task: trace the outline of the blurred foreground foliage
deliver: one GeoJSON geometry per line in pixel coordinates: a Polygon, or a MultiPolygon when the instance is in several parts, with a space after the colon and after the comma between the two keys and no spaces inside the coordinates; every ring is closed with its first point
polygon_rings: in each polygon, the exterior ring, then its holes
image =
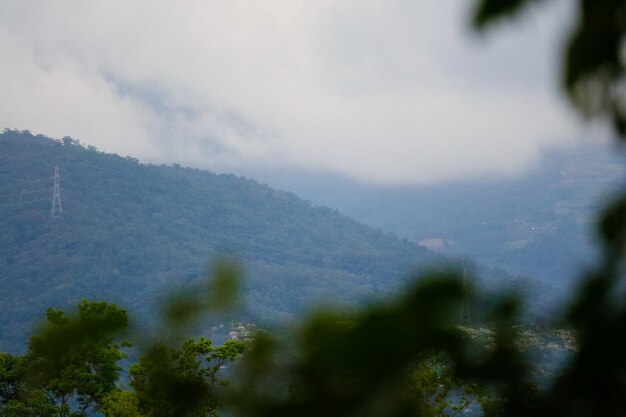
{"type": "MultiPolygon", "coordinates": [[[[604,253],[596,268],[588,272],[573,301],[557,319],[557,324],[575,330],[579,346],[548,384],[538,387],[532,376],[533,363],[520,352],[518,326],[520,300],[504,295],[496,302],[487,321],[494,333],[494,340],[488,347],[470,338],[456,325],[462,301],[473,298],[456,272],[439,272],[419,277],[416,284],[397,299],[355,312],[319,312],[303,323],[290,339],[261,333],[248,348],[235,340],[215,348],[208,339],[185,339],[180,330],[205,311],[220,311],[235,298],[238,274],[235,268],[218,268],[213,290],[181,296],[168,305],[163,334],[142,344],[140,360],[130,367],[130,390],[121,382],[119,361],[125,356],[120,341],[129,322],[125,311],[107,303],[84,301],[73,316],[57,310],[48,310],[48,322],[32,338],[26,356],[0,354],[0,413],[9,416],[85,416],[97,411],[107,416],[214,416],[221,406],[239,416],[452,416],[481,408],[484,416],[626,416],[626,310],[624,276],[626,245],[626,197],[622,197],[606,210],[599,224],[604,253]],[[218,373],[243,354],[236,372],[229,374],[233,383],[228,390],[216,390],[229,383],[218,373]]],[[[579,21],[570,38],[564,62],[564,84],[573,102],[589,115],[611,118],[620,136],[626,134],[622,87],[624,70],[623,35],[626,27],[625,2],[614,0],[579,0],[579,21]]],[[[480,28],[502,16],[519,11],[533,0],[482,0],[477,9],[475,23],[480,28]]]]}
{"type": "Polygon", "coordinates": [[[213,346],[212,341],[202,337],[195,339],[184,335],[176,328],[190,323],[201,310],[218,311],[224,308],[224,303],[234,299],[237,271],[231,264],[216,267],[217,275],[208,288],[195,294],[210,295],[203,304],[198,297],[191,311],[183,309],[180,294],[172,298],[165,308],[165,323],[156,335],[136,334],[129,330],[129,319],[126,311],[112,304],[85,300],[78,305],[76,312],[70,314],[56,309],[47,309],[47,320],[31,338],[28,351],[24,356],[0,353],[0,415],[15,417],[67,417],[90,416],[96,413],[111,417],[154,416],[201,416],[216,415],[219,387],[228,385],[228,381],[221,376],[227,366],[244,352],[244,343],[230,339],[221,346],[213,346]],[[129,368],[128,377],[122,377],[123,368],[119,363],[128,358],[124,350],[130,349],[130,343],[119,341],[125,338],[136,340],[141,344],[140,356],[129,368]],[[128,384],[133,390],[125,389],[128,384]]]}
{"type": "Polygon", "coordinates": [[[216,348],[208,338],[191,338],[177,330],[208,313],[213,314],[225,308],[224,299],[236,300],[234,293],[240,275],[232,265],[219,266],[211,285],[193,291],[195,303],[191,312],[182,309],[180,295],[166,306],[166,319],[158,334],[140,338],[128,331],[127,312],[107,303],[83,301],[74,315],[50,308],[47,323],[31,338],[29,352],[23,356],[0,354],[0,413],[7,416],[86,416],[98,413],[111,417],[134,416],[216,416],[221,409],[228,414],[251,417],[314,416],[453,416],[473,413],[488,416],[626,416],[626,307],[620,287],[626,240],[626,227],[611,223],[626,209],[624,201],[608,209],[602,225],[606,256],[596,270],[590,272],[576,298],[555,324],[576,330],[579,346],[562,368],[541,388],[531,372],[535,364],[520,350],[518,321],[521,300],[502,294],[483,323],[494,332],[490,344],[471,338],[458,324],[460,305],[475,296],[455,271],[424,274],[399,297],[358,311],[318,311],[288,335],[262,332],[249,343],[231,340],[216,348]],[[123,379],[119,361],[125,357],[123,338],[139,340],[140,355],[123,379]]]}
{"type": "MultiPolygon", "coordinates": [[[[626,32],[626,3],[622,0],[576,0],[571,2],[575,7],[575,21],[567,35],[561,59],[561,83],[571,102],[581,113],[587,117],[610,122],[621,139],[626,139],[626,105],[624,85],[625,78],[624,39],[626,32]]],[[[474,27],[483,30],[506,18],[512,18],[539,3],[546,3],[550,0],[477,0],[473,20],[474,27]]]]}

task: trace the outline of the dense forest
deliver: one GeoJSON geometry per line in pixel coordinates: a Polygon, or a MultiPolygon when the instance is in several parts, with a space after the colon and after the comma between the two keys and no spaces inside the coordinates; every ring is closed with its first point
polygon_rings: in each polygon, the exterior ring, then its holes
{"type": "Polygon", "coordinates": [[[1,308],[5,312],[0,327],[2,350],[13,350],[26,340],[32,321],[50,306],[64,307],[74,305],[83,298],[105,299],[146,314],[165,288],[188,284],[210,272],[210,261],[223,256],[241,260],[246,277],[247,313],[257,320],[290,318],[311,303],[351,302],[394,289],[415,267],[442,264],[443,258],[417,245],[363,225],[335,211],[307,202],[288,192],[277,191],[246,178],[175,166],[141,164],[136,159],[103,153],[69,138],[54,140],[27,132],[5,131],[0,137],[0,247],[0,283],[3,293],[1,308]],[[54,218],[50,217],[54,166],[59,166],[63,214],[54,218]]]}

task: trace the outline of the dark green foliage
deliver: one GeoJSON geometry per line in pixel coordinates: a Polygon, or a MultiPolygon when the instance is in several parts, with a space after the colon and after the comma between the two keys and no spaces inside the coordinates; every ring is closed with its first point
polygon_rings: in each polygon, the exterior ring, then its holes
{"type": "Polygon", "coordinates": [[[24,357],[12,355],[8,353],[0,353],[0,414],[7,413],[8,408],[16,404],[24,401],[27,395],[24,377],[25,373],[26,361],[24,357]]]}
{"type": "Polygon", "coordinates": [[[222,376],[236,359],[244,353],[245,344],[237,340],[228,340],[221,346],[214,347],[212,341],[203,337],[196,339],[188,337],[187,331],[194,322],[206,317],[207,313],[219,313],[235,306],[239,297],[239,286],[241,279],[239,269],[234,263],[223,261],[215,266],[213,276],[204,283],[191,286],[184,292],[170,295],[164,304],[164,322],[159,328],[157,334],[143,341],[143,352],[138,361],[130,367],[130,385],[133,389],[133,397],[119,397],[118,400],[124,400],[124,405],[111,399],[111,406],[133,409],[133,405],[136,401],[136,411],[151,417],[186,416],[215,416],[220,403],[218,398],[221,388],[230,384],[222,376]]]}
{"type": "MultiPolygon", "coordinates": [[[[562,83],[571,100],[585,115],[611,121],[616,131],[622,138],[626,138],[626,108],[623,88],[624,74],[623,44],[626,32],[626,3],[622,0],[576,0],[578,12],[577,20],[568,38],[562,65],[562,83]]],[[[512,16],[533,3],[539,3],[539,0],[480,0],[477,5],[473,23],[479,30],[507,15],[512,16]]]]}
{"type": "MultiPolygon", "coordinates": [[[[374,306],[366,310],[351,314],[324,313],[313,317],[304,324],[297,340],[296,352],[291,352],[290,360],[273,353],[275,348],[265,340],[254,346],[252,355],[244,359],[244,391],[232,402],[244,416],[396,416],[439,415],[444,411],[461,410],[474,401],[486,400],[490,391],[478,382],[485,380],[506,383],[514,381],[513,372],[521,371],[513,354],[506,349],[511,338],[503,330],[495,350],[489,351],[483,346],[471,342],[455,325],[463,291],[461,280],[454,274],[428,274],[413,288],[395,302],[374,306]],[[245,382],[246,374],[251,381],[245,382]]],[[[498,321],[511,318],[512,310],[499,312],[498,321]]]]}
{"type": "MultiPolygon", "coordinates": [[[[85,417],[97,412],[109,417],[174,416],[198,416],[217,415],[219,391],[229,383],[223,376],[227,367],[244,352],[244,343],[232,339],[216,347],[207,338],[185,339],[179,349],[169,348],[174,339],[148,343],[142,356],[130,368],[130,384],[134,391],[120,390],[120,360],[126,357],[114,340],[125,332],[128,321],[125,311],[109,303],[84,301],[79,304],[77,313],[68,315],[59,310],[49,309],[46,322],[30,340],[28,353],[22,356],[0,353],[0,415],[14,417],[85,417]]],[[[231,280],[229,274],[223,274],[222,281],[231,280]]]]}
{"type": "Polygon", "coordinates": [[[492,404],[493,396],[491,390],[484,384],[465,381],[457,375],[453,362],[444,355],[432,353],[427,355],[415,366],[410,375],[407,389],[409,397],[413,403],[412,407],[415,415],[426,417],[437,417],[445,415],[465,415],[467,411],[480,405],[483,411],[492,404]]]}
{"type": "Polygon", "coordinates": [[[106,396],[100,409],[100,410],[105,417],[143,417],[139,410],[139,402],[137,397],[134,392],[122,390],[115,391],[106,396]]]}
{"type": "Polygon", "coordinates": [[[162,344],[153,346],[130,370],[130,385],[136,392],[139,408],[145,414],[153,417],[182,416],[201,416],[216,415],[219,403],[216,394],[220,385],[227,385],[227,381],[218,376],[222,368],[236,359],[244,350],[244,343],[230,339],[219,347],[213,347],[211,341],[202,337],[197,340],[189,339],[185,341],[180,349],[171,349],[162,344]]]}
{"type": "Polygon", "coordinates": [[[624,220],[626,217],[626,195],[623,195],[620,199],[616,201],[609,207],[604,215],[600,224],[600,234],[602,235],[607,256],[614,258],[618,258],[622,255],[623,248],[626,247],[626,223],[624,220]]]}
{"type": "Polygon", "coordinates": [[[109,303],[84,301],[79,304],[77,315],[67,315],[62,311],[49,309],[47,314],[48,322],[36,335],[31,338],[27,355],[29,384],[32,389],[44,391],[49,404],[59,416],[85,416],[98,409],[106,395],[114,390],[121,368],[117,363],[125,356],[114,342],[114,338],[124,330],[128,323],[126,312],[109,303]]]}
{"type": "Polygon", "coordinates": [[[19,388],[19,382],[20,368],[23,366],[21,357],[12,355],[7,353],[2,353],[0,356],[0,373],[1,377],[0,388],[0,401],[4,404],[11,400],[20,397],[19,388]]]}
{"type": "Polygon", "coordinates": [[[248,179],[187,168],[138,164],[136,160],[103,153],[82,146],[69,138],[57,141],[25,132],[7,131],[0,135],[0,284],[3,291],[0,307],[5,313],[0,320],[0,349],[20,352],[18,340],[25,340],[30,330],[28,326],[50,306],[65,308],[84,298],[105,299],[138,311],[143,318],[155,316],[154,299],[169,288],[183,288],[206,275],[210,259],[224,255],[241,260],[248,280],[244,287],[248,315],[258,319],[288,320],[319,301],[351,303],[398,286],[411,268],[426,263],[444,262],[442,258],[406,241],[370,228],[324,207],[316,207],[288,192],[276,191],[248,179]],[[64,215],[62,219],[50,219],[52,173],[55,165],[60,167],[64,215]]]}
{"type": "Polygon", "coordinates": [[[65,360],[74,353],[81,354],[94,348],[105,346],[116,348],[112,343],[113,337],[128,326],[127,312],[105,302],[93,302],[85,300],[78,305],[78,311],[75,316],[67,315],[62,311],[51,308],[47,309],[47,324],[30,340],[29,351],[46,363],[40,364],[57,370],[57,362],[65,360]],[[50,362],[49,367],[46,362],[50,362]]]}
{"type": "Polygon", "coordinates": [[[513,14],[517,13],[525,7],[532,3],[538,3],[544,0],[485,0],[479,2],[472,21],[477,28],[482,29],[494,21],[513,14]]]}
{"type": "Polygon", "coordinates": [[[99,409],[107,395],[115,390],[121,368],[117,363],[125,356],[113,340],[126,328],[128,321],[126,312],[113,305],[102,302],[83,301],[79,304],[77,313],[68,315],[60,310],[48,309],[47,323],[31,338],[27,354],[23,356],[13,356],[9,354],[0,354],[0,412],[4,415],[15,417],[24,416],[46,416],[73,417],[86,416],[99,409]]]}

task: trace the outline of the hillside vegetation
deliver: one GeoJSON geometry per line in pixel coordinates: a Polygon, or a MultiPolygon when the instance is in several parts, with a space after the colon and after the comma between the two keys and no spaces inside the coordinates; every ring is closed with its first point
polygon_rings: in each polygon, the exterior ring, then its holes
{"type": "Polygon", "coordinates": [[[226,255],[241,260],[246,277],[247,314],[257,319],[286,320],[312,304],[335,302],[346,304],[391,290],[416,266],[440,264],[445,259],[414,244],[357,222],[325,207],[316,206],[288,192],[277,191],[246,178],[175,166],[141,164],[136,159],[103,153],[69,138],[58,140],[7,130],[0,137],[0,308],[4,313],[0,322],[1,350],[20,350],[33,322],[49,306],[66,307],[86,298],[112,301],[145,315],[152,311],[153,303],[167,288],[185,286],[208,272],[211,259],[226,255]],[[52,178],[55,165],[59,167],[63,210],[62,218],[51,218],[52,178]]]}
{"type": "Polygon", "coordinates": [[[605,144],[586,143],[568,149],[547,153],[528,174],[520,177],[417,186],[383,187],[363,184],[340,177],[321,178],[295,172],[289,174],[260,172],[258,176],[277,188],[287,189],[334,208],[364,223],[389,231],[449,256],[467,255],[483,265],[506,268],[509,272],[529,276],[557,286],[568,286],[587,267],[593,263],[597,254],[597,234],[595,223],[600,208],[623,188],[623,179],[626,168],[624,160],[605,144]]]}

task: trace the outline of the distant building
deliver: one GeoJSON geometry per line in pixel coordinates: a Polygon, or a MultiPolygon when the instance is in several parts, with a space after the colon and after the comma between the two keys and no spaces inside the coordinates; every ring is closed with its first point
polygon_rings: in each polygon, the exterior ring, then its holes
{"type": "Polygon", "coordinates": [[[421,246],[434,251],[438,251],[443,250],[445,246],[445,242],[444,239],[440,238],[429,238],[418,241],[420,242],[417,243],[421,246]]]}

